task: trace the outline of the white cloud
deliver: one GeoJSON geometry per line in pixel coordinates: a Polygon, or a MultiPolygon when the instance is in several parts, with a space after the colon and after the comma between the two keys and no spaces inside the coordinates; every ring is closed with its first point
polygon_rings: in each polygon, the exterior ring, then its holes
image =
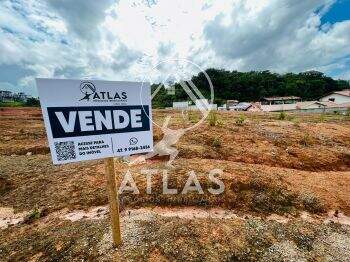
{"type": "Polygon", "coordinates": [[[92,41],[99,37],[99,33],[97,29],[99,24],[104,20],[106,10],[113,4],[114,0],[73,0],[75,1],[67,0],[46,0],[49,6],[61,16],[67,24],[69,29],[80,37],[87,40],[92,41]]]}
{"type": "Polygon", "coordinates": [[[233,5],[228,12],[218,14],[214,20],[209,22],[205,26],[205,36],[208,41],[210,49],[215,51],[214,55],[219,56],[226,67],[236,66],[242,70],[249,70],[256,69],[260,70],[269,69],[283,72],[291,70],[296,71],[305,70],[326,65],[350,53],[350,36],[346,33],[350,28],[349,22],[337,23],[326,31],[320,29],[320,17],[315,11],[325,5],[329,7],[330,1],[308,1],[276,0],[274,1],[258,1],[242,2],[238,5],[233,5]],[[224,21],[228,15],[230,22],[224,21]],[[258,2],[258,6],[253,5],[258,2]]]}

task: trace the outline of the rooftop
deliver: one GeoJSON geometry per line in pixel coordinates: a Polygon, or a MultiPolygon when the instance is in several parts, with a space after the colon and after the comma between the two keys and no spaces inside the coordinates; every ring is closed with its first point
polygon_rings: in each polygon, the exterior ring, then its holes
{"type": "Polygon", "coordinates": [[[264,97],[263,100],[272,101],[276,101],[291,100],[299,100],[302,98],[295,96],[285,96],[283,97],[264,97]]]}

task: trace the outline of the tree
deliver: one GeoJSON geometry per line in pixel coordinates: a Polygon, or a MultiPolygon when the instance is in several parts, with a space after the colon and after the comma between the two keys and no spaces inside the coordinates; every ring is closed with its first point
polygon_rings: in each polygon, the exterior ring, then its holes
{"type": "MultiPolygon", "coordinates": [[[[262,98],[268,96],[298,96],[305,100],[315,100],[324,95],[331,92],[349,88],[349,82],[342,80],[335,80],[326,76],[322,72],[314,71],[310,71],[297,74],[293,73],[279,74],[268,71],[256,71],[246,72],[230,71],[223,69],[208,68],[206,72],[210,78],[214,87],[215,98],[214,103],[223,104],[228,100],[234,100],[250,102],[251,101],[258,101],[262,98]]],[[[168,94],[164,88],[155,96],[152,102],[154,108],[161,108],[170,107],[174,101],[185,101],[190,99],[179,83],[174,83],[175,95],[168,94]]],[[[210,88],[205,74],[202,72],[197,75],[193,76],[191,80],[206,98],[210,99],[210,88]]],[[[152,85],[152,90],[154,90],[157,85],[152,85]]]]}

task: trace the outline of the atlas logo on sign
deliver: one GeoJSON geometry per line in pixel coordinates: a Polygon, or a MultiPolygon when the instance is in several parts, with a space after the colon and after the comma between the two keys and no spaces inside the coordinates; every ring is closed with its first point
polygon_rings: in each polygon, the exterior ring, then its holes
{"type": "Polygon", "coordinates": [[[119,92],[112,93],[108,91],[97,91],[97,90],[94,84],[88,81],[82,81],[80,85],[80,91],[85,95],[78,101],[84,101],[82,100],[91,101],[89,100],[96,101],[107,101],[126,102],[127,100],[127,93],[123,91],[118,93],[119,92]]]}

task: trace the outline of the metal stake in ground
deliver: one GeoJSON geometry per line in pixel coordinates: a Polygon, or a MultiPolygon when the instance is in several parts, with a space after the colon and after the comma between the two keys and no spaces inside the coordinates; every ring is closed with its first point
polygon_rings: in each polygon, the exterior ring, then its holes
{"type": "Polygon", "coordinates": [[[110,158],[105,159],[105,170],[107,178],[107,187],[109,200],[110,212],[110,216],[112,229],[113,243],[115,247],[120,245],[121,243],[120,218],[119,220],[119,206],[118,193],[116,185],[115,173],[114,164],[114,158],[112,157],[110,158]]]}

